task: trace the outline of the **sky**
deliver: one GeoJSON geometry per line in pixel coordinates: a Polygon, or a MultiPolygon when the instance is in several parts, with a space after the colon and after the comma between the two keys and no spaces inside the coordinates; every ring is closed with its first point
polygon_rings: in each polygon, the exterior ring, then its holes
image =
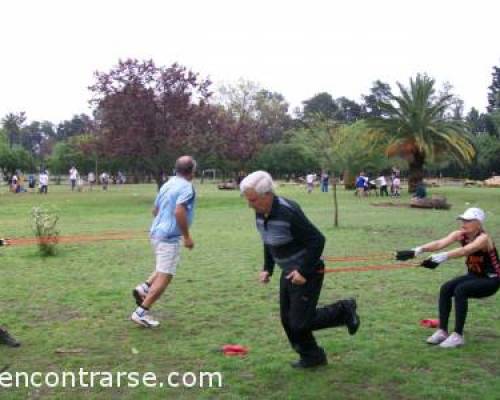
{"type": "Polygon", "coordinates": [[[466,112],[472,107],[485,111],[493,66],[500,66],[500,43],[498,36],[500,0],[480,0],[461,2],[454,0],[348,0],[257,0],[249,1],[227,0],[137,0],[7,0],[0,2],[0,39],[2,54],[0,65],[0,118],[11,112],[25,111],[29,121],[46,120],[56,123],[81,113],[91,114],[89,85],[94,83],[94,71],[107,72],[116,65],[120,58],[153,59],[158,66],[178,62],[214,82],[214,86],[236,84],[239,79],[249,80],[266,89],[282,93],[293,109],[317,93],[328,92],[335,98],[344,96],[359,102],[377,78],[394,86],[397,81],[405,84],[418,73],[426,73],[436,79],[438,89],[445,82],[452,83],[454,93],[464,100],[466,112]]]}

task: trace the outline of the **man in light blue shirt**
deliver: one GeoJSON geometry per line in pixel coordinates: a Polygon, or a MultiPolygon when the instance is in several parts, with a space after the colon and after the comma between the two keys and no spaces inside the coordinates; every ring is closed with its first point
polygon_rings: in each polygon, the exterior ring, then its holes
{"type": "Polygon", "coordinates": [[[150,236],[156,259],[156,269],[146,282],[138,285],[132,292],[138,306],[130,318],[139,325],[150,328],[159,326],[159,321],[154,320],[149,313],[149,309],[161,296],[175,275],[180,256],[180,242],[182,237],[185,248],[191,250],[195,246],[189,232],[189,228],[193,220],[195,203],[195,192],[192,183],[196,167],[196,161],[190,156],[182,156],[176,160],[176,175],[165,183],[161,188],[155,200],[153,211],[154,219],[150,231],[150,236]]]}

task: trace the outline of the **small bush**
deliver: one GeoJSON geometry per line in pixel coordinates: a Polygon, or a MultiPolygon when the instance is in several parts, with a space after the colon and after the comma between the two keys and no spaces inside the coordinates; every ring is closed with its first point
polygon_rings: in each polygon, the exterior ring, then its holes
{"type": "Polygon", "coordinates": [[[56,255],[56,246],[58,242],[58,237],[59,233],[56,228],[56,225],[59,218],[55,212],[39,207],[32,207],[32,227],[38,240],[39,249],[41,256],[52,256],[56,255]]]}

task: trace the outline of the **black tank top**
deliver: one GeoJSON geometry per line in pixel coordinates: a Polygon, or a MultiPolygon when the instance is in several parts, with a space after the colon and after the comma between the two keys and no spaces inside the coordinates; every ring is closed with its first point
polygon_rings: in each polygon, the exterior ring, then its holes
{"type": "MultiPolygon", "coordinates": [[[[489,251],[481,250],[477,251],[467,256],[465,263],[469,272],[481,277],[500,278],[500,264],[497,250],[493,243],[493,247],[489,251]]],[[[481,234],[485,232],[480,231],[477,236],[472,239],[468,239],[464,234],[460,240],[462,247],[470,243],[477,238],[481,234]]]]}

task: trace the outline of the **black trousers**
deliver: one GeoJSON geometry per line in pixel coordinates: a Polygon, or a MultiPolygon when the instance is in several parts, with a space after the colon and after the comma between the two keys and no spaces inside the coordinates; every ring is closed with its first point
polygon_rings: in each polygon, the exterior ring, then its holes
{"type": "Polygon", "coordinates": [[[446,331],[448,330],[448,321],[452,306],[450,298],[455,297],[455,332],[461,335],[465,324],[468,308],[468,298],[482,298],[490,296],[496,293],[500,286],[500,279],[495,278],[479,277],[473,274],[468,274],[453,279],[443,284],[440,290],[439,303],[439,310],[440,328],[446,331]]]}
{"type": "Polygon", "coordinates": [[[328,306],[317,308],[317,304],[320,294],[324,277],[324,273],[318,273],[308,278],[304,285],[293,285],[290,280],[286,279],[287,272],[282,272],[280,280],[280,309],[281,321],[290,343],[292,347],[301,357],[304,361],[312,361],[325,358],[325,354],[323,349],[319,347],[313,335],[313,331],[326,328],[344,325],[348,314],[342,300],[328,306]]]}

